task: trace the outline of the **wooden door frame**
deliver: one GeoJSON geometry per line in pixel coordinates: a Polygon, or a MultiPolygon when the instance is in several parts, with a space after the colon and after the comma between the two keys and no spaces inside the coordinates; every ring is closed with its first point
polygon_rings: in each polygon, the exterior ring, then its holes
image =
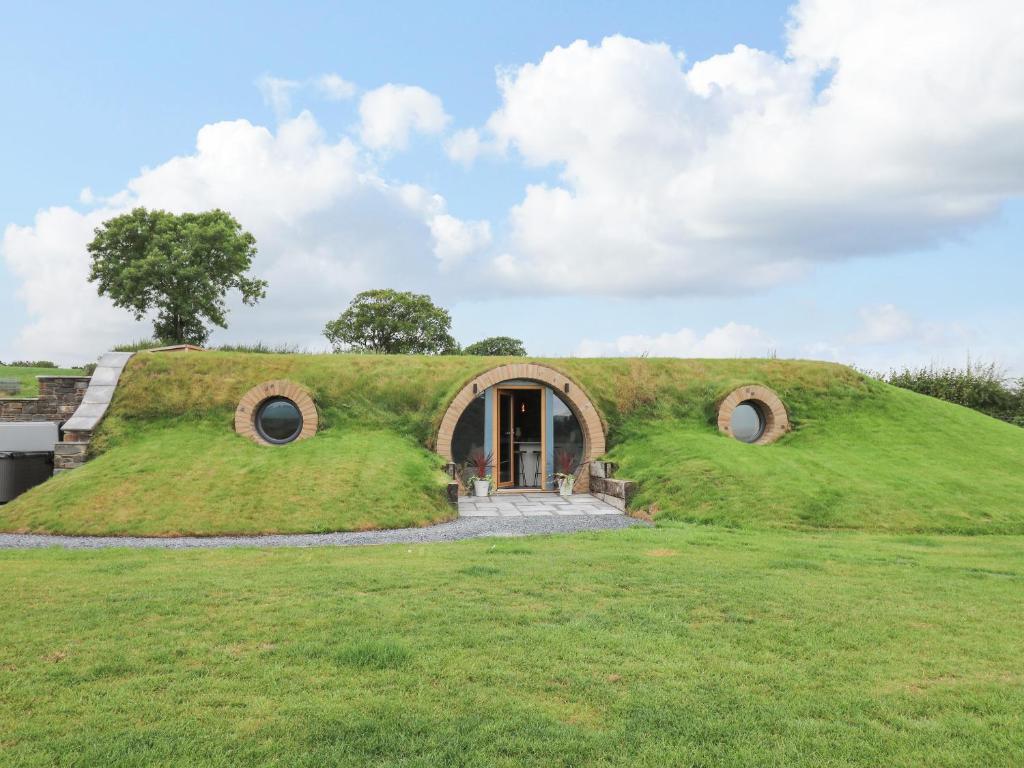
{"type": "MultiPolygon", "coordinates": [[[[546,460],[548,436],[547,431],[547,406],[545,392],[547,386],[542,384],[520,384],[502,385],[494,386],[493,409],[493,425],[492,434],[495,475],[495,488],[506,488],[515,487],[515,458],[513,449],[511,460],[511,480],[507,483],[500,483],[501,448],[501,410],[500,405],[502,392],[517,390],[532,390],[540,393],[541,442],[540,461],[540,484],[538,490],[544,490],[546,483],[546,460]]],[[[513,408],[511,431],[513,442],[514,438],[515,421],[513,408]]]]}

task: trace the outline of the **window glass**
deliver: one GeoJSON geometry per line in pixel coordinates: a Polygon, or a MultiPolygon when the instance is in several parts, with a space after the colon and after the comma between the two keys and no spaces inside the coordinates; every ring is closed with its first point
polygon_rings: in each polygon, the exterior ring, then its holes
{"type": "Polygon", "coordinates": [[[584,454],[583,431],[578,420],[562,397],[555,391],[553,410],[553,430],[554,466],[548,469],[549,474],[563,472],[568,468],[572,473],[578,469],[584,454]]]}
{"type": "Polygon", "coordinates": [[[270,398],[261,405],[257,415],[256,425],[261,435],[267,440],[274,443],[286,443],[296,439],[301,432],[303,424],[302,415],[295,403],[286,398],[270,398]]]}
{"type": "Polygon", "coordinates": [[[738,405],[734,410],[731,417],[730,426],[733,435],[736,439],[748,443],[754,443],[761,437],[764,431],[765,423],[764,417],[760,407],[751,401],[746,401],[738,405]]]}
{"type": "Polygon", "coordinates": [[[452,457],[454,462],[460,465],[467,461],[471,453],[476,449],[483,450],[485,454],[490,452],[489,448],[484,448],[485,426],[485,400],[484,393],[480,392],[461,415],[454,430],[452,440],[452,457]]]}

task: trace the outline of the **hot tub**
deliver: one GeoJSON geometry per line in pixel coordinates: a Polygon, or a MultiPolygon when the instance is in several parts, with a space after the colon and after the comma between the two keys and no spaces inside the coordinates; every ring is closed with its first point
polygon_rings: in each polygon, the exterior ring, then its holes
{"type": "Polygon", "coordinates": [[[6,503],[31,488],[50,478],[53,473],[53,456],[54,446],[59,440],[58,425],[51,422],[9,422],[0,424],[0,503],[6,503]]]}

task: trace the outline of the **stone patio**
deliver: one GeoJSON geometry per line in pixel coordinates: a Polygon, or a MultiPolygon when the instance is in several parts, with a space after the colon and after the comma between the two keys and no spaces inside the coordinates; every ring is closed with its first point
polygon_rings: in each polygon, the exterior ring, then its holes
{"type": "Polygon", "coordinates": [[[556,493],[500,493],[487,497],[460,497],[458,505],[460,517],[539,517],[585,515],[622,515],[619,510],[589,494],[574,494],[568,497],[563,497],[556,493]]]}

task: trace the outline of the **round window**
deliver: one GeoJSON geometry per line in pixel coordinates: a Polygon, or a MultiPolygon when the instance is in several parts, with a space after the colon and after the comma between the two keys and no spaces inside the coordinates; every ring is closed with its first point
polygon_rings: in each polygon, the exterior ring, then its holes
{"type": "Polygon", "coordinates": [[[274,397],[268,399],[261,404],[256,415],[255,424],[260,436],[269,442],[276,444],[288,443],[299,437],[303,427],[303,417],[298,407],[292,400],[282,397],[274,397]]]}
{"type": "Polygon", "coordinates": [[[764,433],[766,423],[764,415],[759,405],[752,401],[745,401],[736,406],[731,415],[730,426],[732,435],[737,439],[746,443],[756,443],[764,433]]]}

